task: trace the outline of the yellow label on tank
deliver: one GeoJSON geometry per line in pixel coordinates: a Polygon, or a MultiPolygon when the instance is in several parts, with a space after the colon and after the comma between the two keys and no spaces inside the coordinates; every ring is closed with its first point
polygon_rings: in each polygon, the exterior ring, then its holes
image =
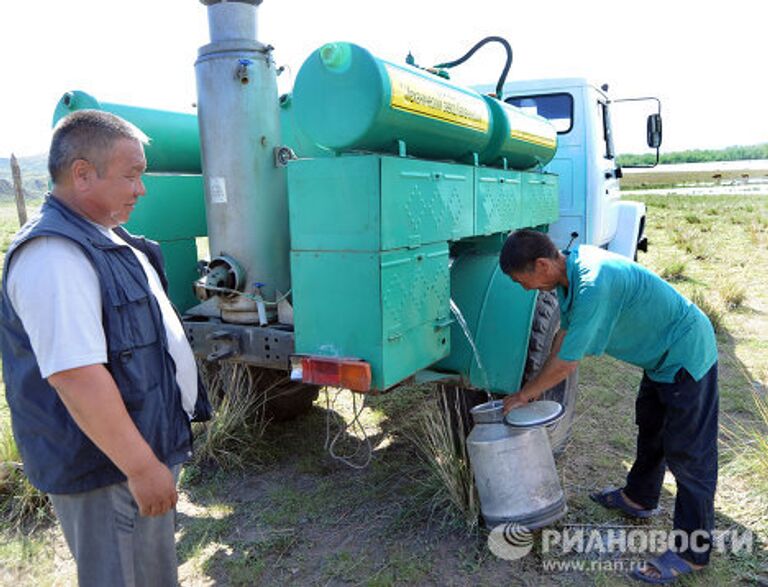
{"type": "Polygon", "coordinates": [[[391,99],[390,104],[392,108],[487,133],[489,126],[489,116],[488,109],[481,97],[476,97],[437,81],[433,81],[406,70],[385,64],[391,82],[391,99]]]}
{"type": "Polygon", "coordinates": [[[510,128],[510,137],[515,140],[523,141],[532,144],[550,149],[555,149],[557,144],[556,132],[553,126],[542,117],[523,114],[516,108],[505,105],[504,109],[510,128]]]}
{"type": "Polygon", "coordinates": [[[510,134],[512,139],[520,140],[540,146],[553,149],[556,147],[556,139],[540,136],[536,134],[518,130],[512,130],[510,134]]]}

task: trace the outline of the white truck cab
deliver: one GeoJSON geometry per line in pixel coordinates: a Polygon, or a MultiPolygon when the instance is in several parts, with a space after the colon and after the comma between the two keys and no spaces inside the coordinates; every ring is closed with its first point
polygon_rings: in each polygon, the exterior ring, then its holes
{"type": "MultiPolygon", "coordinates": [[[[607,86],[598,87],[581,78],[566,78],[509,82],[503,85],[503,100],[527,111],[539,114],[550,120],[558,132],[558,145],[555,157],[543,170],[559,175],[560,181],[560,219],[550,226],[550,234],[558,246],[566,247],[571,241],[599,246],[631,258],[636,258],[637,250],[645,250],[647,243],[644,234],[646,207],[640,203],[620,200],[619,181],[622,175],[614,150],[611,111],[613,102],[655,100],[658,105],[657,98],[643,98],[611,101],[607,94],[607,86]]],[[[658,111],[647,118],[647,144],[658,151],[661,141],[661,117],[658,111]]],[[[483,92],[494,92],[492,85],[476,89],[483,92]]]]}

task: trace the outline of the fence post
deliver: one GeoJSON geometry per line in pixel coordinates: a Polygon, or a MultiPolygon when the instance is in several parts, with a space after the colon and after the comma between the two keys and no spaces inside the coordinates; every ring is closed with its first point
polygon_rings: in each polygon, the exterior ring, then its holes
{"type": "Polygon", "coordinates": [[[14,154],[11,154],[10,164],[13,178],[16,205],[19,222],[19,225],[22,226],[27,222],[27,215],[20,168],[17,160],[14,154]]]}

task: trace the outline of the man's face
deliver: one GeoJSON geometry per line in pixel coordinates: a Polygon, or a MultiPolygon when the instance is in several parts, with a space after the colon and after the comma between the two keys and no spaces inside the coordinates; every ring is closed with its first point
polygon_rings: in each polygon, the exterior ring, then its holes
{"type": "Polygon", "coordinates": [[[137,140],[119,139],[114,145],[109,155],[106,167],[99,176],[94,168],[89,177],[88,188],[83,195],[80,204],[83,210],[90,219],[100,224],[111,228],[127,222],[139,197],[147,193],[141,178],[146,169],[146,162],[142,144],[137,140]]]}
{"type": "Polygon", "coordinates": [[[558,276],[557,267],[555,261],[550,259],[540,258],[534,262],[533,267],[528,271],[514,272],[510,274],[510,278],[526,290],[544,290],[549,291],[554,289],[558,284],[558,276]]]}

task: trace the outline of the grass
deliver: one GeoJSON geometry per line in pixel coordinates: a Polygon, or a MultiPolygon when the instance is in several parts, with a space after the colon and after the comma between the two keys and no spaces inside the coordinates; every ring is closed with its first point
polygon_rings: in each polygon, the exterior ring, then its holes
{"type": "MultiPolygon", "coordinates": [[[[486,549],[484,529],[466,532],[474,514],[466,514],[467,485],[446,483],[467,473],[449,473],[455,442],[439,437],[440,426],[424,429],[425,420],[442,418],[431,387],[404,387],[384,396],[367,397],[357,426],[350,426],[354,407],[349,393],[332,394],[328,405],[322,395],[310,412],[297,420],[261,428],[259,421],[242,415],[255,408],[232,407],[232,421],[241,423],[197,441],[199,460],[182,474],[178,540],[181,584],[276,585],[330,585],[491,584],[632,585],[624,577],[610,572],[543,574],[536,555],[508,563],[496,558],[486,549]],[[340,431],[338,451],[367,450],[363,437],[369,438],[373,457],[366,469],[350,469],[328,455],[326,441],[340,431]],[[439,458],[424,459],[428,451],[439,458]]],[[[689,586],[722,585],[766,581],[768,530],[768,458],[767,451],[768,329],[768,197],[713,197],[643,196],[648,209],[649,252],[639,260],[659,273],[667,271],[675,288],[698,302],[719,326],[722,450],[717,507],[717,528],[751,529],[759,541],[754,554],[716,554],[707,573],[680,582],[689,586]]],[[[634,400],[641,372],[607,357],[585,359],[580,370],[580,394],[571,442],[557,462],[570,511],[561,523],[607,525],[624,521],[588,500],[590,490],[621,482],[634,457],[634,400]]],[[[40,522],[35,528],[20,528],[4,516],[0,528],[0,583],[40,586],[71,578],[73,569],[57,527],[40,522]]],[[[675,494],[674,482],[665,480],[660,527],[670,527],[675,494]]],[[[0,206],[0,239],[7,238],[15,223],[14,208],[0,206]]],[[[9,431],[7,409],[0,399],[0,432],[9,431]]]]}
{"type": "Polygon", "coordinates": [[[673,258],[660,269],[659,275],[663,278],[669,281],[678,281],[683,279],[685,275],[686,263],[683,259],[677,258],[673,258]]]}
{"type": "Polygon", "coordinates": [[[52,512],[47,497],[32,486],[24,475],[21,458],[13,436],[10,424],[10,411],[5,401],[4,384],[0,375],[0,518],[3,522],[2,527],[15,534],[30,532],[39,526],[46,526],[52,519],[52,512]]]}
{"type": "Polygon", "coordinates": [[[201,376],[205,380],[215,415],[209,422],[194,425],[195,439],[195,465],[215,464],[220,467],[232,469],[244,467],[256,458],[260,441],[268,424],[263,412],[266,400],[267,388],[260,384],[258,372],[243,365],[227,363],[222,363],[220,367],[214,364],[201,362],[201,376]]]}
{"type": "Polygon", "coordinates": [[[719,286],[719,293],[723,303],[727,311],[732,311],[742,307],[747,298],[748,293],[746,287],[732,280],[727,280],[719,286]]]}
{"type": "Polygon", "coordinates": [[[724,329],[724,321],[723,310],[718,306],[716,302],[712,302],[706,293],[701,289],[695,289],[690,296],[691,301],[699,307],[707,316],[712,324],[715,333],[722,333],[724,329]]]}
{"type": "MultiPolygon", "coordinates": [[[[14,235],[19,228],[17,212],[15,203],[0,203],[0,252],[3,254],[0,257],[0,270],[1,272],[4,264],[4,257],[14,235]]],[[[29,200],[27,203],[27,213],[28,217],[34,213],[42,202],[42,200],[29,200]]]]}
{"type": "MultiPolygon", "coordinates": [[[[768,387],[768,272],[766,221],[768,217],[768,197],[716,197],[649,196],[640,198],[648,207],[649,218],[662,218],[661,226],[652,233],[650,250],[644,262],[659,272],[673,256],[686,261],[685,278],[674,285],[692,299],[711,319],[716,329],[720,354],[722,461],[717,502],[718,526],[736,523],[754,531],[763,545],[754,557],[740,558],[733,563],[745,577],[766,576],[764,546],[768,538],[768,522],[762,512],[768,511],[768,471],[765,464],[768,459],[768,425],[765,391],[768,387]],[[706,249],[707,254],[697,259],[691,250],[706,249]],[[711,219],[712,228],[704,232],[705,218],[711,219]],[[687,219],[694,216],[703,220],[693,224],[687,219]]],[[[728,578],[721,583],[731,583],[733,575],[726,569],[719,569],[717,574],[728,578]]]]}
{"type": "Polygon", "coordinates": [[[630,190],[654,188],[670,188],[684,186],[711,185],[719,185],[726,186],[744,184],[743,174],[747,174],[750,178],[755,179],[768,177],[768,170],[746,169],[741,170],[734,169],[717,172],[722,176],[718,179],[714,177],[715,171],[669,171],[661,172],[654,170],[626,173],[622,179],[621,184],[622,190],[630,190]]]}
{"type": "Polygon", "coordinates": [[[411,433],[411,440],[419,450],[425,464],[439,482],[440,489],[436,494],[435,506],[444,503],[450,504],[448,511],[455,512],[466,530],[471,533],[477,528],[480,511],[480,506],[469,461],[462,412],[458,404],[458,395],[452,401],[447,394],[443,394],[438,387],[423,405],[418,417],[416,426],[411,433]],[[458,421],[458,425],[452,426],[451,421],[458,421]]]}
{"type": "MultiPolygon", "coordinates": [[[[3,521],[6,528],[19,532],[25,532],[51,521],[52,512],[47,497],[30,484],[23,473],[23,465],[9,426],[4,425],[0,431],[0,517],[3,521]]],[[[7,416],[2,417],[7,422],[7,416]]]]}

